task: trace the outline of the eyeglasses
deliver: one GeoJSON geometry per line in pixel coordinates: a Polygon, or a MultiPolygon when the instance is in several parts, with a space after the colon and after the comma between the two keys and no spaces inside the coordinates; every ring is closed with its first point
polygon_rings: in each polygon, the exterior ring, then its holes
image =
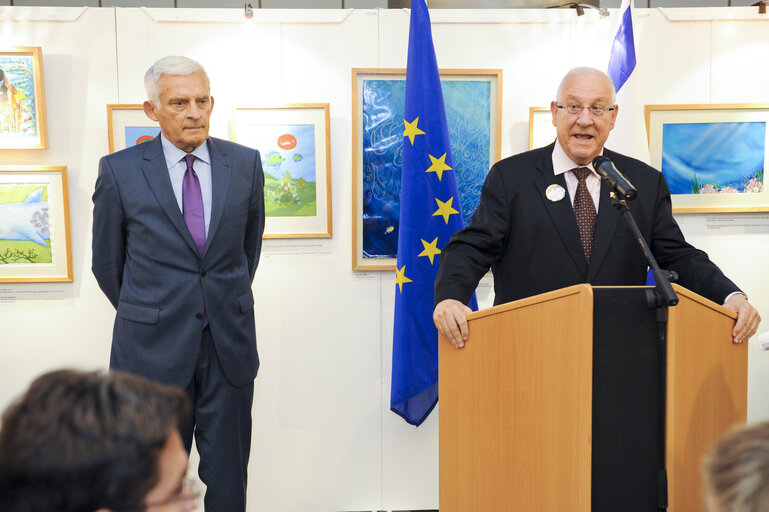
{"type": "Polygon", "coordinates": [[[181,489],[176,493],[167,499],[160,501],[132,507],[115,509],[119,512],[145,512],[157,509],[157,508],[177,504],[185,506],[184,510],[193,510],[197,507],[198,501],[202,493],[198,481],[186,476],[182,483],[181,489]]]}
{"type": "Polygon", "coordinates": [[[615,111],[616,106],[605,107],[600,105],[595,105],[585,106],[576,104],[560,105],[556,103],[556,107],[560,109],[564,109],[567,114],[573,116],[580,115],[583,109],[588,109],[592,116],[597,117],[602,117],[606,112],[615,111]]]}

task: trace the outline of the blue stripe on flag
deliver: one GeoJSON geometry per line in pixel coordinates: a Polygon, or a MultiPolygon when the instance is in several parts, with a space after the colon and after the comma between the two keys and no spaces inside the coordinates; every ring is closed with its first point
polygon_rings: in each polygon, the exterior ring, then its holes
{"type": "Polygon", "coordinates": [[[636,58],[634,44],[632,17],[632,10],[629,2],[623,2],[623,8],[626,4],[627,6],[621,16],[621,21],[614,39],[610,56],[608,70],[608,74],[614,84],[617,93],[627,80],[634,69],[636,65],[636,58]]]}

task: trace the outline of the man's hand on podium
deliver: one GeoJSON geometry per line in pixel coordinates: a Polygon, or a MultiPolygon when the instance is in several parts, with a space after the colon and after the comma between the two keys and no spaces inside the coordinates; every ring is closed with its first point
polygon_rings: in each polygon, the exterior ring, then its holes
{"type": "Polygon", "coordinates": [[[738,317],[732,332],[733,336],[733,342],[737,344],[748,341],[757,331],[761,318],[759,314],[751,305],[744,294],[740,293],[735,293],[730,295],[723,306],[737,313],[738,317]]]}
{"type": "Polygon", "coordinates": [[[434,323],[440,334],[447,338],[456,348],[463,348],[469,337],[469,331],[466,316],[472,312],[471,308],[459,301],[452,299],[445,299],[436,305],[433,316],[434,323]]]}

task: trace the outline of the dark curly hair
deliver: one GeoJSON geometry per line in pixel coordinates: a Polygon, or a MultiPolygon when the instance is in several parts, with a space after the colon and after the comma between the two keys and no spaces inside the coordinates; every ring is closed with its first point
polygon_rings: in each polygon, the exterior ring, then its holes
{"type": "Polygon", "coordinates": [[[140,377],[116,372],[108,373],[61,370],[45,374],[34,381],[26,393],[4,412],[0,434],[0,512],[92,512],[100,508],[116,509],[141,505],[145,496],[159,480],[157,464],[158,456],[170,434],[188,414],[189,406],[184,391],[148,381],[140,377]]]}

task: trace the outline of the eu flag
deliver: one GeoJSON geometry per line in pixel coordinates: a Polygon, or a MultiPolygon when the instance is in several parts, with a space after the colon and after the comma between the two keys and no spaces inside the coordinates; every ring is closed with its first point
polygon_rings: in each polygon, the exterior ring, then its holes
{"type": "MultiPolygon", "coordinates": [[[[464,226],[457,191],[457,183],[451,151],[439,74],[432,39],[429,15],[425,0],[412,0],[407,64],[400,217],[397,257],[391,397],[391,410],[413,425],[419,426],[436,405],[438,397],[438,334],[432,320],[434,294],[433,285],[439,267],[441,248],[447,244],[452,234],[464,226]]],[[[470,307],[477,310],[474,296],[470,307]]]]}

